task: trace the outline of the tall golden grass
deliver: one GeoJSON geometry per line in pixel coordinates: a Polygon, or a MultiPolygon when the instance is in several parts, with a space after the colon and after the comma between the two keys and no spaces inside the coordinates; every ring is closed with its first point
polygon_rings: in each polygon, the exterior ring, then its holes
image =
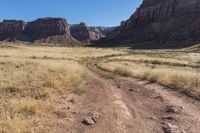
{"type": "MultiPolygon", "coordinates": [[[[56,122],[54,114],[60,118],[57,119],[63,119],[67,116],[67,112],[63,111],[61,107],[66,105],[62,105],[62,101],[63,97],[68,97],[69,94],[74,92],[79,95],[85,92],[87,88],[85,84],[88,71],[80,62],[81,58],[91,57],[93,58],[106,56],[112,54],[119,54],[124,52],[122,51],[111,49],[81,48],[49,47],[36,46],[18,45],[12,45],[7,44],[3,45],[0,45],[0,132],[5,133],[12,133],[35,132],[48,132],[50,128],[52,131],[56,127],[50,123],[52,120],[56,122]],[[38,127],[33,123],[36,121],[40,121],[40,127],[38,127]],[[46,131],[45,125],[50,125],[46,131]]],[[[65,104],[69,101],[66,98],[65,104]]]]}
{"type": "Polygon", "coordinates": [[[82,84],[85,78],[87,71],[78,63],[74,61],[65,60],[59,61],[53,60],[39,60],[19,59],[11,59],[1,60],[0,69],[0,95],[1,99],[0,104],[1,105],[0,112],[1,119],[0,120],[0,132],[11,133],[19,133],[27,131],[27,129],[31,128],[31,122],[28,118],[30,117],[39,118],[38,112],[45,115],[47,109],[43,109],[40,107],[45,107],[47,102],[51,102],[51,98],[59,98],[59,95],[67,94],[73,91],[78,85],[82,84]]]}
{"type": "Polygon", "coordinates": [[[110,48],[106,49],[100,48],[78,48],[52,47],[17,45],[4,44],[6,45],[0,45],[0,124],[0,132],[5,133],[39,132],[47,132],[50,130],[54,131],[55,125],[48,122],[56,121],[55,115],[59,117],[59,120],[67,117],[67,112],[61,109],[67,106],[64,104],[68,101],[74,103],[74,99],[62,101],[65,98],[71,93],[75,93],[79,95],[87,91],[87,87],[85,85],[88,74],[88,70],[80,63],[84,63],[85,59],[100,59],[107,62],[97,62],[97,65],[102,68],[124,76],[131,76],[159,83],[163,85],[178,89],[192,95],[200,96],[200,82],[199,69],[185,66],[179,67],[175,65],[168,65],[162,62],[168,62],[173,64],[177,63],[182,64],[192,64],[197,65],[199,61],[200,53],[192,53],[157,51],[136,51],[136,53],[126,49],[114,49],[110,48]],[[36,121],[40,121],[40,128],[33,123],[36,121]],[[131,60],[136,60],[140,62],[135,63],[131,60]],[[48,128],[44,126],[48,124],[48,128]]]}
{"type": "Polygon", "coordinates": [[[139,63],[132,63],[125,61],[113,61],[115,62],[111,62],[98,64],[98,66],[106,70],[125,76],[130,76],[146,80],[148,80],[151,82],[155,82],[171,88],[179,89],[179,90],[184,92],[190,95],[193,95],[197,97],[200,97],[200,73],[197,71],[193,69],[177,67],[159,66],[147,65],[139,63]]]}

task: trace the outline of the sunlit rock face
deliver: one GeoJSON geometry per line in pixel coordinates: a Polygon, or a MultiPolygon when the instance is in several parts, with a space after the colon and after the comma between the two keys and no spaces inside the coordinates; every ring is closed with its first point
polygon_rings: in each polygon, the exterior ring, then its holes
{"type": "Polygon", "coordinates": [[[0,40],[3,41],[13,41],[17,40],[22,41],[36,42],[53,43],[62,43],[67,45],[71,45],[80,44],[80,42],[73,38],[70,33],[70,26],[64,18],[40,18],[36,20],[31,22],[26,23],[20,20],[4,20],[4,21],[0,23],[0,40]]]}
{"type": "Polygon", "coordinates": [[[103,27],[88,27],[85,23],[81,22],[80,24],[72,25],[70,31],[71,29],[71,35],[78,40],[84,43],[88,43],[96,41],[98,41],[100,38],[105,37],[104,31],[107,30],[102,28],[103,27]]]}
{"type": "Polygon", "coordinates": [[[63,43],[74,44],[79,43],[78,41],[71,36],[70,31],[70,27],[66,20],[62,18],[40,18],[32,22],[29,22],[26,27],[24,32],[29,35],[32,41],[47,42],[59,43],[63,43]]]}
{"type": "Polygon", "coordinates": [[[103,42],[111,43],[111,42],[119,44],[132,44],[132,46],[142,47],[155,48],[181,47],[188,46],[192,44],[200,42],[200,0],[144,0],[142,4],[128,20],[122,23],[120,27],[107,37],[103,42]]]}

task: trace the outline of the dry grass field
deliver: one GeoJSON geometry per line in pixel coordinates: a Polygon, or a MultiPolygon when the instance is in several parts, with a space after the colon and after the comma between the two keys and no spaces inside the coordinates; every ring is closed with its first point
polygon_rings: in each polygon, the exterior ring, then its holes
{"type": "Polygon", "coordinates": [[[135,50],[137,51],[131,51],[129,55],[112,57],[106,59],[97,64],[99,68],[106,70],[125,76],[129,76],[142,79],[144,80],[148,80],[153,83],[158,83],[165,86],[172,88],[177,89],[182,92],[184,92],[192,96],[200,97],[200,53],[191,51],[189,52],[180,51],[164,50],[157,50],[139,51],[135,50]]]}
{"type": "Polygon", "coordinates": [[[103,70],[109,71],[115,74],[125,76],[138,78],[163,85],[171,88],[176,89],[198,98],[200,97],[200,53],[191,51],[183,52],[185,51],[159,50],[143,51],[127,49],[121,49],[85,48],[73,48],[55,47],[35,46],[2,44],[0,46],[0,126],[0,132],[5,133],[21,133],[36,132],[40,133],[51,132],[56,132],[55,124],[56,125],[66,126],[62,123],[68,122],[68,113],[67,108],[70,103],[74,103],[74,99],[72,98],[66,101],[70,94],[74,93],[78,96],[87,91],[87,82],[89,78],[89,71],[84,63],[90,60],[103,70]]]}
{"type": "Polygon", "coordinates": [[[121,52],[109,49],[79,48],[41,47],[18,45],[10,45],[6,44],[0,46],[0,119],[0,132],[5,133],[39,132],[49,132],[49,130],[54,131],[50,128],[53,128],[55,124],[54,120],[58,119],[58,123],[61,124],[64,122],[59,119],[60,117],[65,118],[68,112],[66,111],[67,103],[62,104],[62,99],[65,99],[70,93],[74,92],[80,94],[84,92],[84,86],[87,81],[86,81],[88,70],[82,65],[78,62],[82,58],[94,57],[98,57],[105,56],[109,54],[118,54],[121,52]]]}

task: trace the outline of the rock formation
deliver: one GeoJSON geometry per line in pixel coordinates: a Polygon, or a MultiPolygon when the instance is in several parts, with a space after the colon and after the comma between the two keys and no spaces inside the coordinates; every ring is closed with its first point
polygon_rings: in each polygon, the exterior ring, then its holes
{"type": "Polygon", "coordinates": [[[102,40],[102,42],[107,43],[129,44],[129,46],[145,47],[150,48],[160,48],[179,47],[183,47],[188,46],[192,44],[200,42],[200,0],[144,0],[140,7],[136,11],[127,21],[123,22],[120,27],[109,35],[106,39],[102,40]]]}
{"type": "Polygon", "coordinates": [[[71,35],[78,40],[82,42],[87,43],[99,40],[101,37],[105,37],[105,36],[101,31],[99,28],[93,27],[88,27],[85,23],[81,22],[80,24],[74,25],[71,26],[71,35]]]}
{"type": "Polygon", "coordinates": [[[19,37],[20,34],[22,34],[26,26],[26,23],[24,21],[18,20],[20,21],[16,20],[4,20],[4,21],[0,23],[0,41],[7,40],[13,40],[18,37],[19,37]]]}
{"type": "Polygon", "coordinates": [[[70,33],[70,28],[69,24],[67,24],[66,20],[62,18],[41,18],[31,22],[30,22],[26,24],[25,22],[18,20],[6,20],[1,23],[0,24],[0,40],[3,41],[9,41],[18,40],[23,41],[51,43],[61,43],[67,45],[81,44],[80,43],[80,42],[73,38],[70,33]]]}
{"type": "Polygon", "coordinates": [[[89,27],[93,30],[94,30],[100,34],[104,35],[102,36],[104,37],[111,33],[113,31],[118,28],[118,26],[114,27],[106,27],[99,26],[95,27],[89,27]]]}
{"type": "Polygon", "coordinates": [[[80,45],[86,43],[91,43],[97,41],[101,38],[105,37],[106,35],[115,29],[115,27],[107,28],[109,27],[89,27],[84,23],[83,22],[77,25],[74,25],[70,26],[64,18],[40,18],[36,20],[31,22],[27,23],[21,20],[5,20],[2,22],[0,22],[0,41],[24,41],[42,43],[51,43],[56,44],[54,43],[65,45],[73,45],[77,44],[80,45]]]}

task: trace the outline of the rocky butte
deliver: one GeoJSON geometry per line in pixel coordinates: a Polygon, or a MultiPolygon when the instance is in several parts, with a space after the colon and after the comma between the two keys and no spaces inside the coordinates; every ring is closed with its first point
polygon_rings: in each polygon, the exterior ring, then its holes
{"type": "Polygon", "coordinates": [[[24,21],[18,20],[4,20],[4,21],[0,23],[0,39],[1,41],[5,40],[9,41],[9,40],[11,41],[16,39],[19,38],[20,33],[21,34],[23,34],[23,32],[26,26],[26,23],[24,21]]]}
{"type": "Polygon", "coordinates": [[[104,38],[107,34],[108,32],[112,31],[112,28],[106,27],[91,27],[87,26],[84,22],[79,23],[81,24],[76,24],[71,26],[71,35],[78,40],[85,43],[91,43],[97,41],[101,38],[104,38]]]}
{"type": "Polygon", "coordinates": [[[26,26],[25,31],[24,29],[24,34],[28,35],[30,41],[35,42],[33,41],[41,42],[62,43],[71,44],[71,45],[75,44],[79,44],[80,42],[73,38],[70,33],[70,27],[66,20],[62,18],[40,18],[32,22],[29,22],[26,26]]]}
{"type": "Polygon", "coordinates": [[[0,41],[24,41],[40,43],[49,43],[67,46],[80,45],[82,45],[86,43],[91,43],[97,41],[101,38],[106,36],[107,34],[113,30],[113,28],[101,27],[90,27],[85,24],[85,23],[81,22],[80,24],[70,25],[67,23],[66,19],[62,18],[53,18],[47,17],[49,18],[40,18],[34,21],[30,22],[27,23],[21,20],[5,20],[2,22],[0,22],[0,41]]]}
{"type": "Polygon", "coordinates": [[[31,22],[25,23],[24,21],[20,20],[4,20],[4,21],[0,23],[0,41],[27,41],[32,42],[57,43],[65,45],[73,45],[80,44],[80,42],[71,36],[70,31],[70,27],[66,20],[63,18],[40,18],[36,20],[31,22]]]}
{"type": "Polygon", "coordinates": [[[97,36],[99,35],[93,34],[92,35],[92,31],[88,28],[90,27],[87,27],[85,23],[81,22],[80,24],[72,25],[71,28],[71,35],[78,40],[82,42],[86,42],[85,43],[92,41],[90,40],[97,40],[101,37],[97,36]]]}
{"type": "Polygon", "coordinates": [[[109,35],[107,38],[100,41],[101,44],[105,44],[105,46],[110,46],[114,43],[118,46],[131,46],[139,48],[170,48],[185,47],[200,42],[200,0],[144,0],[140,7],[136,10],[134,14],[126,21],[122,22],[120,27],[109,35]]]}

